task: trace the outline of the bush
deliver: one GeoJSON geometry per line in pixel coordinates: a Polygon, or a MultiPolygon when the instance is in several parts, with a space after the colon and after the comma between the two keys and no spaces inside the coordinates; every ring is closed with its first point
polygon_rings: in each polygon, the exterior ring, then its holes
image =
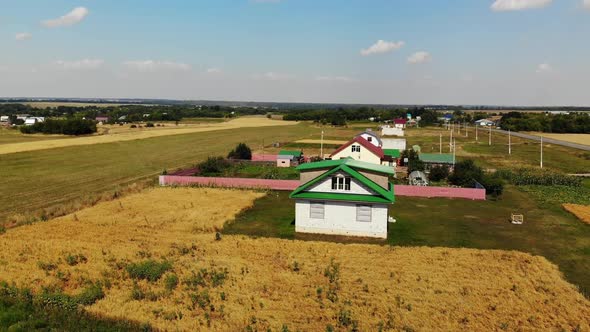
{"type": "Polygon", "coordinates": [[[468,159],[460,162],[456,163],[453,173],[449,177],[449,182],[455,185],[463,187],[474,187],[476,181],[481,183],[483,178],[484,174],[483,170],[475,164],[473,160],[468,159]]]}
{"type": "Polygon", "coordinates": [[[446,179],[449,175],[450,174],[450,170],[448,166],[442,165],[440,166],[436,166],[431,168],[429,175],[429,179],[436,182],[439,181],[446,179]]]}
{"type": "Polygon", "coordinates": [[[165,279],[165,287],[167,291],[171,291],[175,289],[177,286],[179,282],[179,280],[176,274],[169,274],[165,279]]]}
{"type": "Polygon", "coordinates": [[[251,160],[252,158],[252,153],[250,148],[244,143],[239,143],[234,150],[233,150],[228,154],[228,158],[230,159],[247,160],[251,160]]]}
{"type": "Polygon", "coordinates": [[[149,122],[146,124],[146,127],[150,128],[155,126],[154,125],[154,124],[150,122],[149,122]]]}
{"type": "Polygon", "coordinates": [[[502,195],[504,187],[504,185],[503,180],[499,177],[497,176],[485,175],[482,180],[481,183],[486,189],[486,194],[496,198],[502,195]]]}
{"type": "Polygon", "coordinates": [[[101,283],[97,283],[87,286],[79,295],[75,296],[75,299],[78,304],[85,305],[92,305],[97,301],[104,298],[105,295],[101,283]]]}
{"type": "Polygon", "coordinates": [[[153,260],[148,260],[143,262],[129,264],[126,269],[130,276],[135,279],[142,279],[154,282],[160,279],[163,274],[168,271],[172,269],[172,264],[167,261],[157,262],[153,260]]]}
{"type": "Polygon", "coordinates": [[[21,132],[27,134],[39,133],[48,134],[53,134],[76,135],[74,136],[91,134],[97,131],[96,123],[91,120],[78,119],[72,118],[74,119],[48,119],[44,122],[38,122],[33,125],[20,127],[21,132]]]}
{"type": "Polygon", "coordinates": [[[225,170],[231,166],[228,161],[221,157],[208,157],[207,160],[197,165],[197,167],[201,174],[217,174],[221,173],[225,170]]]}

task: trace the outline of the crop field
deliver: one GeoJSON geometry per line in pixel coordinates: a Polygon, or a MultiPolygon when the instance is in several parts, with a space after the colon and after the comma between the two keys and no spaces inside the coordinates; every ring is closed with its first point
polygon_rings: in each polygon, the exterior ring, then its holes
{"type": "Polygon", "coordinates": [[[512,251],[435,248],[409,248],[355,244],[342,244],[245,237],[238,235],[225,235],[218,240],[213,232],[264,194],[250,191],[237,192],[217,189],[159,188],[107,202],[46,222],[10,229],[0,237],[0,279],[20,287],[31,287],[40,301],[50,301],[55,305],[69,306],[72,302],[101,317],[129,320],[167,330],[311,330],[315,331],[376,330],[585,330],[589,328],[590,304],[574,287],[563,279],[557,267],[541,257],[512,251]]]}
{"type": "Polygon", "coordinates": [[[247,143],[254,150],[260,150],[263,142],[270,145],[274,140],[287,142],[309,136],[314,129],[305,124],[291,125],[287,131],[284,126],[269,126],[261,130],[255,127],[192,133],[84,146],[77,146],[0,155],[0,175],[3,180],[0,191],[0,224],[29,221],[29,215],[46,218],[51,218],[92,204],[102,197],[111,197],[118,194],[129,185],[149,179],[153,182],[156,175],[165,170],[190,167],[210,156],[224,156],[240,142],[247,143]]]}
{"type": "Polygon", "coordinates": [[[560,140],[579,144],[588,145],[590,146],[590,134],[561,134],[547,133],[531,132],[527,134],[529,134],[560,140]]]}
{"type": "Polygon", "coordinates": [[[296,122],[288,122],[284,121],[270,120],[264,117],[245,117],[230,121],[219,123],[212,123],[192,125],[186,125],[179,127],[165,127],[143,128],[125,128],[121,129],[113,128],[112,132],[102,135],[97,135],[78,137],[67,139],[43,140],[35,142],[23,142],[0,145],[0,154],[6,154],[31,151],[77,146],[120,142],[165,136],[224,130],[233,130],[243,128],[296,125],[296,122]]]}
{"type": "MultiPolygon", "coordinates": [[[[299,140],[294,142],[294,143],[311,144],[321,144],[322,142],[322,140],[312,139],[302,139],[304,140],[299,140]]],[[[346,143],[349,141],[343,140],[323,140],[324,145],[325,144],[336,145],[341,145],[346,143]]]]}
{"type": "Polygon", "coordinates": [[[590,224],[590,205],[581,205],[573,204],[565,203],[567,204],[563,204],[564,209],[565,209],[576,216],[577,217],[582,221],[586,223],[590,224]]]}

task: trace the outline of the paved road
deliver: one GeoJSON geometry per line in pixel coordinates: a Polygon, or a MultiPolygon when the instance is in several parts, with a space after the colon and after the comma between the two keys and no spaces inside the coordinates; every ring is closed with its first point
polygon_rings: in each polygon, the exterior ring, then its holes
{"type": "MultiPolygon", "coordinates": [[[[549,138],[544,137],[543,140],[544,143],[559,145],[583,150],[590,151],[590,145],[584,145],[560,140],[549,138]]],[[[517,132],[511,132],[511,135],[514,136],[528,139],[540,142],[541,138],[540,136],[536,136],[517,132]]],[[[508,135],[508,131],[495,129],[492,129],[493,132],[504,134],[508,135]]]]}

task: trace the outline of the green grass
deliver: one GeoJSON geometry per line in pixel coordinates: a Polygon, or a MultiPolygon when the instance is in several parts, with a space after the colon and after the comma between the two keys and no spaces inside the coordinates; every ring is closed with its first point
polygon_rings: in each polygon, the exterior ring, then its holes
{"type": "Polygon", "coordinates": [[[243,234],[251,236],[274,237],[290,239],[317,240],[339,242],[354,242],[397,245],[402,246],[425,246],[466,247],[470,248],[516,250],[544,256],[558,265],[569,281],[579,286],[586,296],[590,296],[590,226],[581,222],[561,208],[559,204],[539,202],[531,199],[528,194],[512,186],[508,186],[503,197],[496,201],[472,201],[456,199],[434,199],[403,197],[396,197],[396,203],[390,208],[390,215],[397,219],[397,223],[389,224],[388,241],[349,238],[322,235],[296,234],[294,224],[294,202],[288,198],[288,192],[272,192],[267,196],[256,200],[254,207],[237,216],[236,220],[225,227],[224,234],[243,234]],[[522,225],[511,225],[510,220],[511,213],[523,213],[526,222],[522,225]]]}
{"type": "Polygon", "coordinates": [[[26,135],[22,134],[19,130],[15,129],[9,129],[0,127],[0,145],[5,144],[28,142],[41,141],[46,140],[65,139],[70,137],[59,135],[42,135],[44,134],[26,135]]]}
{"type": "Polygon", "coordinates": [[[75,205],[77,201],[107,192],[111,194],[123,187],[149,178],[153,179],[165,169],[170,170],[181,167],[187,167],[214,155],[226,155],[232,147],[241,142],[245,142],[254,149],[260,147],[263,139],[267,142],[274,140],[289,141],[296,140],[306,136],[313,130],[306,123],[294,126],[284,127],[247,128],[158,137],[140,140],[35,151],[4,155],[0,155],[0,176],[3,182],[0,188],[0,225],[12,214],[40,213],[45,209],[55,209],[68,204],[75,205]]]}

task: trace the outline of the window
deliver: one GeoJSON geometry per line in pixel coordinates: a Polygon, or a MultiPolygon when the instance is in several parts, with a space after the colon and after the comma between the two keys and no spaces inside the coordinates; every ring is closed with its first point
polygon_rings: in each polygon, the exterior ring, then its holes
{"type": "Polygon", "coordinates": [[[310,218],[313,219],[324,219],[324,203],[322,202],[310,202],[310,218]]]}
{"type": "Polygon", "coordinates": [[[360,145],[352,145],[352,152],[360,152],[360,145]]]}
{"type": "Polygon", "coordinates": [[[350,177],[338,176],[334,176],[336,177],[332,177],[332,187],[331,185],[332,190],[343,190],[350,191],[351,189],[351,179],[350,177]]]}
{"type": "Polygon", "coordinates": [[[357,205],[356,207],[356,211],[357,217],[356,215],[357,222],[371,222],[372,218],[372,206],[368,205],[357,205]]]}
{"type": "Polygon", "coordinates": [[[367,138],[368,142],[372,142],[372,139],[374,139],[370,136],[367,138]]]}

